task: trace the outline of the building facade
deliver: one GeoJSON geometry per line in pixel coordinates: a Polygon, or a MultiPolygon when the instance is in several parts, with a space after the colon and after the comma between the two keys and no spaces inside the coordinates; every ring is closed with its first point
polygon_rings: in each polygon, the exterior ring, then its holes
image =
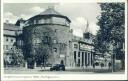
{"type": "Polygon", "coordinates": [[[8,46],[12,46],[16,41],[16,45],[22,49],[25,61],[26,61],[28,66],[36,64],[38,66],[39,66],[43,63],[47,64],[48,63],[53,65],[62,63],[67,67],[75,67],[92,66],[94,59],[94,52],[93,50],[94,48],[92,40],[93,39],[89,32],[85,32],[83,37],[82,38],[74,36],[73,34],[73,30],[71,29],[70,28],[70,23],[71,23],[70,19],[66,16],[65,16],[54,10],[54,8],[48,8],[43,12],[30,18],[27,20],[19,19],[14,26],[15,27],[10,28],[13,30],[7,30],[5,29],[6,25],[4,25],[4,40],[7,42],[4,42],[4,48],[8,48],[8,46]],[[7,41],[8,36],[10,41],[11,40],[13,39],[13,41],[12,43],[8,43],[7,41]],[[11,34],[7,34],[7,35],[5,34],[11,32],[12,32],[12,37],[11,34]]]}
{"type": "MultiPolygon", "coordinates": [[[[30,58],[29,56],[36,55],[34,54],[39,55],[39,53],[42,53],[42,57],[47,53],[40,52],[43,50],[47,51],[48,58],[45,57],[41,59],[43,59],[46,58],[47,62],[51,64],[57,64],[61,62],[62,61],[66,66],[70,66],[68,59],[70,59],[70,53],[71,42],[70,42],[73,36],[72,32],[70,30],[70,23],[71,21],[65,16],[64,16],[57,12],[52,8],[48,8],[43,12],[27,20],[26,26],[23,29],[24,40],[25,46],[26,48],[24,53],[29,54],[31,54],[27,57],[30,58]],[[45,46],[45,48],[42,47],[45,46]]],[[[37,64],[39,64],[40,65],[42,61],[38,59],[37,60],[37,64]]]]}
{"type": "MultiPolygon", "coordinates": [[[[82,67],[93,66],[94,61],[95,57],[94,59],[95,56],[94,53],[95,55],[94,51],[94,47],[92,39],[93,39],[91,35],[90,38],[82,37],[84,38],[74,37],[73,40],[73,49],[74,63],[75,67],[82,67]]],[[[86,34],[88,34],[87,32],[86,34]]]]}
{"type": "MultiPolygon", "coordinates": [[[[3,45],[4,52],[3,57],[4,55],[4,60],[6,63],[6,65],[11,65],[14,60],[15,59],[11,56],[13,56],[13,50],[15,45],[16,47],[16,45],[19,40],[17,39],[20,34],[22,33],[22,29],[19,28],[21,27],[16,26],[13,24],[8,23],[4,23],[4,29],[3,36],[4,40],[2,41],[4,42],[3,45]]],[[[20,45],[20,42],[19,43],[20,45]]]]}

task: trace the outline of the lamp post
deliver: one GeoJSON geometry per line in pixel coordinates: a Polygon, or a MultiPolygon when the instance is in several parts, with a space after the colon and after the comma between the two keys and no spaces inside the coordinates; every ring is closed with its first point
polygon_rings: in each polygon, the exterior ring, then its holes
{"type": "Polygon", "coordinates": [[[112,72],[116,71],[115,70],[115,63],[116,53],[114,56],[114,47],[115,49],[114,45],[115,41],[113,39],[112,42],[110,44],[111,58],[112,66],[112,72]]]}

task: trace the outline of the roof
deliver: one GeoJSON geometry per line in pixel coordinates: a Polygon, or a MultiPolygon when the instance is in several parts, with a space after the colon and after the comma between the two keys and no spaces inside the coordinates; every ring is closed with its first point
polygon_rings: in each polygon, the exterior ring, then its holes
{"type": "Polygon", "coordinates": [[[42,11],[40,14],[37,15],[52,15],[50,14],[55,15],[62,15],[60,13],[54,10],[54,8],[50,8],[46,9],[43,13],[42,11]]]}
{"type": "Polygon", "coordinates": [[[34,16],[30,18],[30,20],[36,17],[41,17],[52,16],[64,18],[68,20],[70,22],[71,22],[69,18],[63,15],[58,12],[53,8],[49,8],[39,14],[34,16]]]}
{"type": "Polygon", "coordinates": [[[22,29],[18,26],[15,26],[15,24],[8,23],[4,23],[4,28],[3,26],[4,30],[17,31],[22,29]]]}
{"type": "Polygon", "coordinates": [[[4,30],[4,35],[9,36],[16,36],[16,31],[22,31],[22,30],[19,26],[15,26],[14,24],[7,23],[9,24],[5,23],[4,24],[4,28],[3,26],[4,30]]]}
{"type": "Polygon", "coordinates": [[[18,19],[15,25],[16,26],[20,26],[20,23],[25,23],[26,21],[27,20],[23,20],[21,17],[20,19],[18,19]]]}

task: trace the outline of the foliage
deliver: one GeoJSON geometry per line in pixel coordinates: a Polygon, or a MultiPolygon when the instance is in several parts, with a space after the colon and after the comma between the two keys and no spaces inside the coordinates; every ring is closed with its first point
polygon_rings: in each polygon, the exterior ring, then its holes
{"type": "Polygon", "coordinates": [[[56,38],[55,33],[51,28],[47,27],[42,28],[38,27],[37,26],[34,30],[34,34],[33,37],[34,35],[33,41],[34,45],[33,43],[34,51],[35,60],[39,62],[40,63],[46,64],[47,61],[48,63],[48,57],[49,59],[51,52],[54,38],[55,40],[56,38]]]}
{"type": "Polygon", "coordinates": [[[12,52],[13,63],[12,61],[13,65],[23,65],[24,63],[24,58],[22,50],[16,47],[16,46],[12,46],[14,47],[9,51],[12,52]]]}
{"type": "Polygon", "coordinates": [[[124,28],[125,21],[125,17],[124,13],[125,7],[124,3],[101,3],[99,4],[101,8],[101,16],[98,18],[99,22],[97,23],[100,27],[100,29],[97,34],[95,41],[94,39],[95,43],[95,50],[96,50],[102,53],[108,52],[109,51],[108,47],[109,48],[108,44],[112,44],[116,46],[119,43],[124,43],[124,36],[125,32],[124,34],[125,30],[124,31],[125,27],[124,28]]]}

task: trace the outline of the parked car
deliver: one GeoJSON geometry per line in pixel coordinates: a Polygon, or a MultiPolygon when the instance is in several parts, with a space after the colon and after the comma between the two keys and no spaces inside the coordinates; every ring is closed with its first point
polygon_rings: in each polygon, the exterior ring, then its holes
{"type": "Polygon", "coordinates": [[[65,65],[61,64],[58,64],[54,65],[54,66],[50,68],[50,71],[56,70],[57,71],[61,71],[59,70],[65,71],[65,65]]]}

